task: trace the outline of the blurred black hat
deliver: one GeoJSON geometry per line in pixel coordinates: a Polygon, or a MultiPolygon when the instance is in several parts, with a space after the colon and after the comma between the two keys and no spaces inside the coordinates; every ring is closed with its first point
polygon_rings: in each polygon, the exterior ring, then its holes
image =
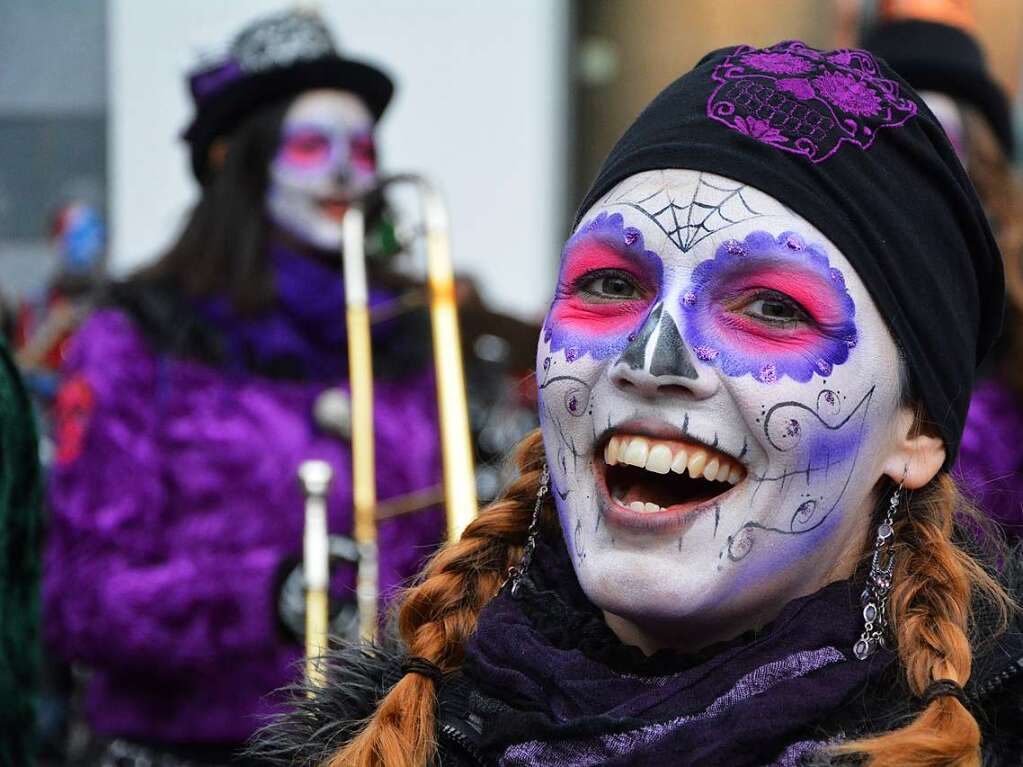
{"type": "Polygon", "coordinates": [[[257,19],[236,35],[225,54],[205,61],[188,75],[188,80],[196,115],[182,136],[190,146],[193,172],[201,183],[207,176],[209,147],[217,138],[230,134],[245,117],[263,107],[312,89],[331,88],[352,92],[363,100],[375,118],[379,119],[392,97],[394,84],[385,73],[371,65],[341,56],[328,29],[319,16],[308,11],[291,11],[257,19]]]}
{"type": "Polygon", "coordinates": [[[983,52],[975,39],[962,29],[942,23],[913,19],[883,21],[866,32],[861,43],[862,47],[880,56],[917,91],[937,91],[974,107],[986,118],[1000,144],[1010,158],[1014,152],[1014,142],[1009,101],[1001,87],[994,81],[988,69],[983,52]]]}

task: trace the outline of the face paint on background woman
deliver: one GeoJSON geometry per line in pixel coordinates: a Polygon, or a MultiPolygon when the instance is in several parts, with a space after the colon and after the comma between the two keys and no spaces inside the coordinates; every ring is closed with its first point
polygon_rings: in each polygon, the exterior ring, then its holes
{"type": "Polygon", "coordinates": [[[341,244],[341,221],[350,201],[372,187],[376,178],[376,162],[373,141],[373,122],[371,114],[361,100],[351,94],[330,90],[310,91],[296,99],[285,115],[279,148],[270,168],[270,184],[267,196],[267,209],[272,221],[282,229],[305,243],[322,250],[337,250],[341,244]]]}
{"type": "Polygon", "coordinates": [[[564,249],[557,292],[540,338],[537,363],[542,428],[560,522],[582,588],[614,625],[617,620],[696,646],[735,635],[763,605],[780,605],[824,586],[849,551],[860,551],[870,522],[871,495],[901,396],[897,350],[885,324],[849,262],[817,229],[767,194],[728,179],[692,170],[643,172],[620,183],[585,215],[564,249]]]}

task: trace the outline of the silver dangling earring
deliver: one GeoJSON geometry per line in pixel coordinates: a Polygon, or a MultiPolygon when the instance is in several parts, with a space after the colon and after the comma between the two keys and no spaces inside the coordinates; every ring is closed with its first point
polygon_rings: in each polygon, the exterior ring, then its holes
{"type": "Polygon", "coordinates": [[[887,602],[891,589],[895,559],[892,548],[894,530],[893,524],[900,500],[904,482],[900,482],[890,499],[889,508],[884,519],[878,527],[870,571],[861,598],[863,607],[864,631],[853,647],[853,654],[859,660],[865,660],[875,653],[879,647],[887,647],[888,622],[887,602]]]}
{"type": "Polygon", "coordinates": [[[549,490],[549,471],[546,462],[543,467],[534,507],[532,518],[528,529],[526,542],[524,546],[522,556],[518,564],[509,568],[505,584],[511,583],[510,593],[513,598],[517,598],[521,582],[530,565],[535,550],[537,537],[539,532],[540,518],[544,498],[549,490]]]}

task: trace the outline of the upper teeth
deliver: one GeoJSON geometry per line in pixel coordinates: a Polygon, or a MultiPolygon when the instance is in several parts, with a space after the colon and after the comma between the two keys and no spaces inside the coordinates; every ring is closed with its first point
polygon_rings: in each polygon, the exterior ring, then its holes
{"type": "Polygon", "coordinates": [[[689,477],[724,482],[734,485],[740,481],[745,474],[743,467],[730,458],[718,452],[697,447],[659,441],[653,441],[637,436],[613,436],[605,447],[604,460],[607,465],[625,464],[635,466],[659,474],[666,474],[670,471],[679,474],[689,473],[689,477]]]}

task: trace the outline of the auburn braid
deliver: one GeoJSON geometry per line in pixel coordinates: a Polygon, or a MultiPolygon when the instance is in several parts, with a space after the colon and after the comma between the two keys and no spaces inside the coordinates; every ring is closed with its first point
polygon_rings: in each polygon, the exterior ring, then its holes
{"type": "MultiPolygon", "coordinates": [[[[398,615],[398,628],[410,655],[426,658],[447,672],[456,669],[462,661],[465,644],[475,627],[479,611],[496,594],[521,553],[532,514],[544,460],[542,437],[536,429],[521,442],[515,454],[520,476],[464,530],[459,540],[443,547],[426,566],[420,583],[406,591],[398,615]]],[[[331,757],[327,767],[424,767],[435,755],[435,720],[436,698],[433,682],[419,674],[406,674],[385,695],[359,735],[331,757]]]]}
{"type": "MultiPolygon", "coordinates": [[[[895,531],[896,561],[888,613],[896,635],[899,658],[911,693],[919,696],[934,679],[950,679],[964,686],[971,674],[972,656],[969,634],[973,598],[977,596],[994,606],[1004,629],[1011,603],[1004,591],[981,564],[952,542],[955,514],[968,509],[950,475],[942,473],[921,490],[910,495],[895,531]]],[[[953,696],[936,697],[907,725],[894,731],[838,746],[836,752],[865,756],[868,767],[980,767],[980,729],[972,714],[953,696]]]]}

